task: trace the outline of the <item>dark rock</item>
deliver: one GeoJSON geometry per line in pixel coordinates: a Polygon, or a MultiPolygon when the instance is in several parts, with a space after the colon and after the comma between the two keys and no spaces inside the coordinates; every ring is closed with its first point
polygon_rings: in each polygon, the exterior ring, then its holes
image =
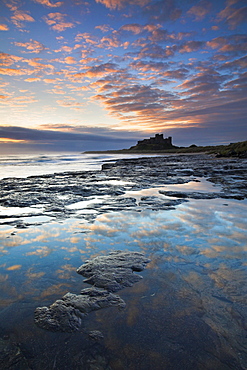
{"type": "Polygon", "coordinates": [[[35,311],[35,315],[34,320],[36,325],[42,328],[47,330],[54,331],[71,332],[79,330],[81,324],[81,320],[82,316],[80,311],[71,306],[67,306],[62,299],[53,303],[49,308],[45,306],[43,307],[37,307],[35,311]]]}
{"type": "Polygon", "coordinates": [[[79,295],[68,293],[60,299],[56,301],[49,307],[38,307],[35,311],[35,323],[40,327],[47,330],[54,331],[72,332],[79,330],[82,322],[82,318],[90,312],[103,308],[113,306],[125,307],[125,302],[118,296],[108,292],[95,288],[88,288],[81,291],[79,295]]]}
{"type": "MultiPolygon", "coordinates": [[[[166,199],[164,200],[159,198],[155,196],[144,196],[146,197],[142,197],[139,203],[139,207],[140,206],[147,209],[158,210],[165,210],[173,208],[171,207],[174,206],[175,206],[181,203],[186,200],[177,200],[179,199],[174,200],[166,199]]],[[[159,191],[161,195],[162,193],[163,195],[162,191],[159,191]]],[[[184,198],[182,197],[177,197],[180,198],[184,198]]]]}
{"type": "Polygon", "coordinates": [[[142,271],[146,265],[149,261],[142,253],[136,252],[129,252],[115,251],[106,256],[100,256],[96,257],[89,261],[88,261],[77,269],[77,272],[87,278],[84,282],[88,283],[95,286],[103,288],[109,291],[114,292],[122,289],[125,287],[129,287],[140,280],[142,276],[133,273],[133,271],[142,271]]]}
{"type": "Polygon", "coordinates": [[[129,287],[140,280],[142,277],[132,272],[134,271],[138,272],[143,270],[149,261],[142,253],[136,252],[129,252],[115,251],[106,256],[99,256],[88,261],[77,270],[78,273],[88,278],[84,282],[94,285],[94,287],[83,289],[79,295],[69,293],[65,294],[62,298],[54,302],[49,308],[45,306],[36,308],[34,320],[37,325],[42,328],[47,330],[54,331],[71,332],[79,330],[82,322],[82,318],[92,311],[112,306],[117,306],[120,308],[125,308],[125,302],[119,296],[112,293],[125,287],[129,287]]]}
{"type": "Polygon", "coordinates": [[[99,341],[103,339],[104,339],[104,338],[103,334],[99,331],[97,330],[93,330],[95,331],[90,331],[88,334],[91,340],[92,339],[96,341],[99,341]]]}
{"type": "Polygon", "coordinates": [[[171,191],[166,191],[160,190],[159,193],[171,197],[182,198],[187,199],[185,198],[196,199],[212,199],[217,198],[222,196],[224,194],[216,193],[211,193],[193,192],[187,192],[171,191]]]}

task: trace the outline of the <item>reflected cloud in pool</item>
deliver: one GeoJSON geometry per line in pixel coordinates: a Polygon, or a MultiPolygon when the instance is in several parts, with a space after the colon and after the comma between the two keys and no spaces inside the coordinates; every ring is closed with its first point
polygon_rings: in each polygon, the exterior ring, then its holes
{"type": "MultiPolygon", "coordinates": [[[[37,306],[50,305],[68,291],[78,294],[82,288],[88,287],[75,271],[86,259],[118,249],[143,251],[152,261],[142,273],[144,279],[133,287],[124,289],[120,294],[127,303],[125,310],[120,312],[113,308],[100,311],[88,316],[85,324],[88,328],[101,330],[105,336],[105,345],[127,369],[128,360],[138,366],[134,353],[138,353],[139,361],[142,355],[149,362],[169,369],[168,358],[178,355],[176,366],[182,363],[182,358],[190,354],[194,360],[203,363],[204,356],[214,369],[223,363],[223,357],[228,355],[230,366],[234,369],[235,360],[239,362],[245,335],[242,323],[244,319],[244,305],[246,301],[246,273],[247,231],[245,219],[247,202],[234,200],[213,199],[215,200],[191,200],[167,211],[158,211],[146,210],[142,212],[129,211],[108,213],[98,216],[94,223],[88,223],[80,219],[69,219],[59,222],[33,226],[26,229],[15,229],[9,225],[1,225],[0,235],[2,256],[0,268],[1,294],[0,304],[3,310],[0,326],[8,330],[16,329],[20,342],[25,340],[25,330],[35,330],[36,335],[41,338],[45,335],[41,329],[33,328],[33,311],[37,306]],[[18,319],[21,315],[26,327],[23,333],[18,319]],[[21,306],[23,310],[15,317],[12,311],[18,312],[21,306]]],[[[56,334],[52,340],[59,340],[60,336],[56,334]]],[[[117,366],[113,359],[112,364],[117,366]]]]}

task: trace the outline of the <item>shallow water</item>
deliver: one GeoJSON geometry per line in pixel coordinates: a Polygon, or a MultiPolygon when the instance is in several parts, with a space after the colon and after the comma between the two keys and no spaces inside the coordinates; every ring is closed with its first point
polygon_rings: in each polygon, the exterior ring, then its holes
{"type": "MultiPolygon", "coordinates": [[[[246,318],[247,238],[246,217],[247,201],[225,199],[201,200],[195,199],[167,211],[153,211],[148,209],[141,212],[128,211],[100,214],[93,224],[77,218],[60,221],[44,219],[28,228],[18,229],[8,225],[0,225],[1,254],[0,275],[1,284],[0,305],[0,327],[4,336],[4,343],[16,343],[24,355],[31,369],[137,369],[245,369],[247,364],[246,331],[246,318]],[[126,301],[126,309],[119,311],[114,307],[91,313],[85,319],[80,332],[71,334],[46,332],[34,325],[33,314],[37,306],[48,306],[68,292],[79,294],[81,289],[87,287],[82,278],[75,271],[87,258],[117,250],[143,251],[151,261],[142,273],[143,279],[132,287],[124,289],[118,294],[126,301]],[[105,338],[98,342],[88,338],[89,330],[100,330],[105,338]]],[[[207,184],[203,182],[190,184],[205,190],[207,184]]],[[[179,191],[184,189],[185,185],[180,185],[179,191]]]]}

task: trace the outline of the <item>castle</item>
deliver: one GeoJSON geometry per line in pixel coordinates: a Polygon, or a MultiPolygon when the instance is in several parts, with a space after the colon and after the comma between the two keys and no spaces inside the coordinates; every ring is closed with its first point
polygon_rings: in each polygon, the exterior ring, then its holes
{"type": "Polygon", "coordinates": [[[174,148],[173,144],[172,143],[172,137],[165,138],[164,139],[163,134],[156,134],[155,137],[150,137],[149,139],[145,139],[140,141],[138,141],[136,146],[129,148],[132,150],[146,150],[144,151],[151,150],[151,151],[158,150],[162,150],[174,148]]]}
{"type": "Polygon", "coordinates": [[[156,134],[155,137],[150,137],[149,139],[145,139],[140,141],[138,141],[137,145],[147,144],[150,145],[160,145],[170,147],[172,147],[172,137],[165,138],[164,139],[163,134],[156,134]]]}

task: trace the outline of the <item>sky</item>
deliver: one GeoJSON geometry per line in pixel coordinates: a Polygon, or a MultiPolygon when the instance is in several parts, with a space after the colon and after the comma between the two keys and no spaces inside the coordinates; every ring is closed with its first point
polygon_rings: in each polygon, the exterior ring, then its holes
{"type": "Polygon", "coordinates": [[[0,0],[0,35],[1,39],[0,70],[0,154],[30,151],[78,151],[128,148],[139,140],[161,133],[173,137],[173,143],[178,146],[227,144],[247,140],[247,55],[247,7],[245,1],[237,0],[157,0],[93,0],[89,1],[75,0],[0,0]]]}

